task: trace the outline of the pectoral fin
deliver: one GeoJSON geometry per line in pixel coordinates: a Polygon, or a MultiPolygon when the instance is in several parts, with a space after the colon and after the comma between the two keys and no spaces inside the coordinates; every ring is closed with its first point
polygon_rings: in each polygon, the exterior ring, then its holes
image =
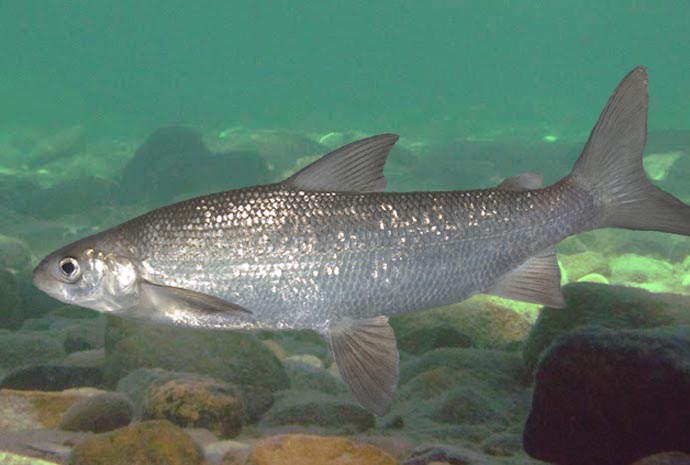
{"type": "Polygon", "coordinates": [[[389,411],[397,385],[399,372],[399,355],[393,330],[389,324],[387,317],[382,316],[371,319],[355,320],[346,319],[332,326],[324,337],[338,367],[340,373],[351,394],[364,408],[379,416],[383,416],[389,411]]]}
{"type": "Polygon", "coordinates": [[[171,306],[176,306],[185,305],[202,313],[241,312],[251,314],[252,312],[245,308],[217,297],[182,288],[170,286],[155,284],[148,281],[143,281],[141,286],[145,296],[152,304],[171,306]]]}
{"type": "Polygon", "coordinates": [[[485,293],[502,297],[560,308],[565,307],[565,303],[560,286],[561,275],[556,256],[555,248],[550,247],[530,258],[506,275],[495,285],[485,293]]]}

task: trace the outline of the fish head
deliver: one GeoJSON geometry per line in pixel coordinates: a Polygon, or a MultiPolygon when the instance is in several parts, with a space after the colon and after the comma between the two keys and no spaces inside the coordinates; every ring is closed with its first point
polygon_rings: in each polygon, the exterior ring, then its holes
{"type": "Polygon", "coordinates": [[[34,270],[32,279],[35,286],[49,295],[65,303],[77,305],[103,312],[111,312],[131,307],[136,304],[138,297],[138,277],[135,263],[124,253],[110,250],[100,238],[98,234],[66,246],[46,256],[34,270]]]}

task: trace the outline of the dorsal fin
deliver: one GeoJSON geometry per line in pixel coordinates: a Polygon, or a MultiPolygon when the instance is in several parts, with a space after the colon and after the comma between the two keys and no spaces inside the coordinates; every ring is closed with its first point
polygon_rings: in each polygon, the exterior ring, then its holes
{"type": "Polygon", "coordinates": [[[506,179],[496,187],[502,190],[507,191],[513,191],[517,192],[531,190],[539,189],[543,187],[543,177],[537,173],[529,172],[525,172],[513,176],[506,179]]]}
{"type": "Polygon", "coordinates": [[[303,190],[310,191],[353,192],[380,192],[385,189],[386,181],[383,175],[383,168],[387,157],[391,149],[400,136],[392,134],[382,134],[357,141],[344,146],[326,155],[283,181],[284,185],[303,190]]]}

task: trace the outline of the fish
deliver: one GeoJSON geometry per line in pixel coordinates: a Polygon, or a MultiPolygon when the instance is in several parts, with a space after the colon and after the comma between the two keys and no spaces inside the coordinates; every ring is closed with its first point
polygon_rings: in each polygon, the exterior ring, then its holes
{"type": "Polygon", "coordinates": [[[537,173],[521,173],[492,188],[462,191],[385,192],[384,164],[399,136],[387,133],[355,141],[330,153],[282,181],[202,196],[156,209],[114,227],[79,240],[46,256],[33,271],[34,285],[63,302],[145,322],[199,328],[238,330],[311,329],[321,334],[350,393],[362,407],[381,417],[391,410],[399,374],[399,355],[388,317],[456,303],[480,292],[552,307],[565,307],[554,245],[576,233],[610,227],[690,235],[690,207],[652,184],[644,172],[642,158],[647,133],[648,79],[646,67],[636,67],[620,82],[603,110],[571,172],[547,188],[537,173]]]}

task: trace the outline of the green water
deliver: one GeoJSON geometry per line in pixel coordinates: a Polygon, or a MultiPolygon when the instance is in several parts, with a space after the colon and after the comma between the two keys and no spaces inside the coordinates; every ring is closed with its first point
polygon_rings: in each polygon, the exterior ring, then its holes
{"type": "Polygon", "coordinates": [[[558,132],[581,133],[588,131],[596,113],[614,85],[631,67],[641,64],[650,67],[651,127],[689,128],[687,99],[690,94],[690,42],[687,37],[690,9],[685,1],[547,2],[463,1],[326,1],[262,2],[214,1],[122,2],[30,0],[0,2],[0,102],[0,125],[56,126],[71,122],[111,134],[132,131],[140,133],[171,122],[220,128],[240,124],[324,131],[356,127],[370,132],[395,131],[407,134],[464,135],[513,128],[541,128],[558,132]]]}

